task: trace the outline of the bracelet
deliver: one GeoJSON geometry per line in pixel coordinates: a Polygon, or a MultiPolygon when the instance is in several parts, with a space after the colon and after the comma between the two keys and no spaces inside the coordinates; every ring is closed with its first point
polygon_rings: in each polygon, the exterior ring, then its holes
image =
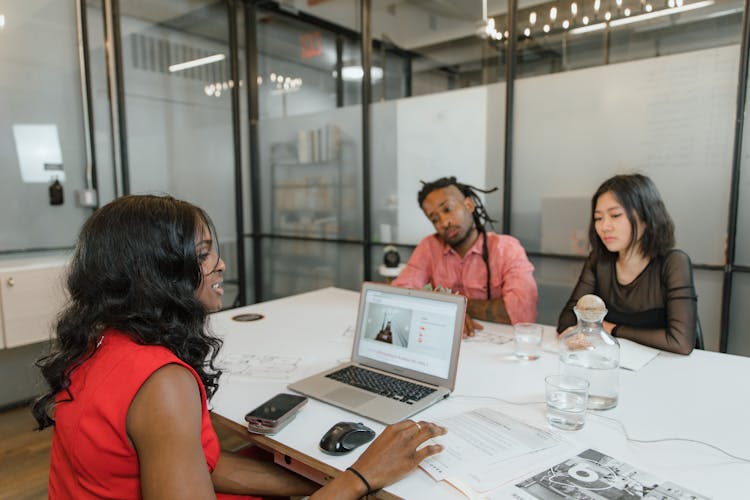
{"type": "Polygon", "coordinates": [[[366,493],[362,496],[368,496],[373,492],[369,483],[362,474],[352,467],[349,467],[345,469],[353,473],[363,482],[367,489],[366,493]]]}

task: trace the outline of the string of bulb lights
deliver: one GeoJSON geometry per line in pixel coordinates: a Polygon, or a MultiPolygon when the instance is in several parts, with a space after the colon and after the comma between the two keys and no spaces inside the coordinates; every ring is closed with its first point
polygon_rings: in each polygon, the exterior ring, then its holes
{"type": "MultiPolygon", "coordinates": [[[[684,0],[633,0],[625,2],[625,0],[587,0],[574,0],[565,6],[565,11],[557,1],[550,8],[527,10],[529,17],[523,16],[521,25],[525,25],[522,31],[523,37],[530,38],[536,33],[547,35],[553,32],[565,32],[575,35],[611,28],[694,10],[714,5],[715,0],[701,0],[689,3],[684,0]]],[[[508,38],[510,32],[497,29],[495,19],[487,16],[486,0],[483,0],[483,20],[477,30],[477,35],[483,38],[500,41],[508,38]]]]}

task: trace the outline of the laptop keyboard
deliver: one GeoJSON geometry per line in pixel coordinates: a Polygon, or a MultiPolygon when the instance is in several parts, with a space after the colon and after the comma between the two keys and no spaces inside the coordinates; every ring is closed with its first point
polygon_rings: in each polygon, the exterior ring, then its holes
{"type": "Polygon", "coordinates": [[[409,404],[419,400],[434,392],[432,388],[416,384],[361,368],[356,366],[349,366],[327,375],[328,378],[390,398],[409,404]]]}

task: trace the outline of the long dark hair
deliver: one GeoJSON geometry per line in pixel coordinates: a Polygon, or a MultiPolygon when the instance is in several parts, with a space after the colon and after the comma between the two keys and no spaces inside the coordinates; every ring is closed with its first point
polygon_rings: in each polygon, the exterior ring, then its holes
{"type": "Polygon", "coordinates": [[[597,234],[594,221],[594,213],[599,197],[607,192],[611,192],[623,208],[632,228],[631,240],[628,250],[639,246],[638,250],[646,257],[652,258],[662,255],[675,246],[674,224],[653,181],[648,177],[641,174],[630,174],[626,175],[617,175],[607,180],[598,188],[591,201],[591,217],[589,229],[589,240],[595,256],[600,259],[608,259],[615,258],[616,254],[608,251],[597,234]],[[639,240],[637,233],[638,229],[636,215],[642,224],[643,231],[639,240]]]}
{"type": "Polygon", "coordinates": [[[419,192],[417,197],[420,208],[426,197],[435,190],[451,186],[455,186],[461,193],[465,197],[470,198],[475,206],[472,215],[475,227],[483,237],[482,257],[487,271],[487,300],[491,300],[491,292],[490,281],[491,277],[486,229],[487,224],[492,225],[492,222],[498,222],[490,217],[477,193],[478,192],[487,194],[498,190],[497,186],[490,189],[482,189],[466,184],[459,183],[455,176],[443,177],[432,182],[427,182],[421,181],[423,186],[419,192]]]}
{"type": "Polygon", "coordinates": [[[206,331],[207,312],[194,293],[204,279],[196,248],[196,239],[202,229],[207,228],[215,235],[214,227],[206,212],[192,204],[166,196],[124,196],[97,210],[85,223],[80,233],[67,278],[69,302],[58,318],[56,329],[57,338],[52,352],[36,361],[50,389],[33,404],[32,411],[41,429],[55,423],[49,412],[59,391],[67,391],[70,400],[70,374],[93,354],[102,332],[110,327],[127,333],[138,343],[165,346],[197,372],[204,384],[209,397],[216,391],[221,372],[215,369],[214,362],[222,342],[206,331]]]}

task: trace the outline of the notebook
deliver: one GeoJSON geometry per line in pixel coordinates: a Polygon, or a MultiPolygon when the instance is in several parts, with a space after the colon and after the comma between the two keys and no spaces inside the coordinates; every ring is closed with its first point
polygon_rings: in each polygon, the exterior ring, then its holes
{"type": "Polygon", "coordinates": [[[462,296],[429,291],[404,289],[376,283],[364,283],[361,290],[352,357],[350,362],[290,384],[290,389],[386,424],[394,423],[407,418],[447,397],[454,388],[467,299],[462,296]]]}

